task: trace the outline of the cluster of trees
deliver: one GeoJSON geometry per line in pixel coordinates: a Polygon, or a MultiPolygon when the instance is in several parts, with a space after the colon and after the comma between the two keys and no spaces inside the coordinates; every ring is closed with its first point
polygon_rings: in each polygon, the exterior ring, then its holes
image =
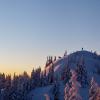
{"type": "Polygon", "coordinates": [[[14,74],[13,78],[11,78],[11,75],[7,75],[7,76],[4,74],[0,74],[0,100],[25,100],[26,99],[26,95],[30,89],[30,80],[29,82],[30,78],[27,73],[28,72],[24,72],[23,75],[20,75],[18,76],[14,74]]]}
{"type": "Polygon", "coordinates": [[[13,78],[11,78],[11,75],[0,74],[0,100],[27,100],[27,94],[32,90],[38,87],[40,87],[48,85],[53,83],[54,81],[53,72],[54,74],[53,66],[53,64],[50,70],[48,75],[46,75],[46,72],[41,71],[41,68],[40,67],[34,70],[34,69],[32,70],[31,75],[30,77],[27,73],[28,72],[24,72],[22,75],[18,75],[14,74],[13,78]]]}
{"type": "Polygon", "coordinates": [[[69,67],[66,67],[66,71],[65,69],[63,75],[65,77],[64,80],[68,80],[64,82],[66,82],[66,85],[64,91],[65,97],[64,95],[64,100],[83,100],[83,98],[81,96],[80,92],[80,88],[85,88],[89,87],[89,100],[100,100],[100,87],[95,81],[93,77],[90,81],[88,78],[88,76],[86,68],[84,62],[85,64],[83,57],[82,57],[78,63],[75,70],[71,71],[69,67]]]}
{"type": "MultiPolygon", "coordinates": [[[[83,100],[83,98],[81,96],[80,92],[80,88],[82,88],[82,85],[78,82],[77,78],[78,76],[76,72],[77,71],[71,71],[72,75],[70,81],[69,79],[70,83],[71,84],[68,83],[67,82],[64,90],[64,95],[65,93],[64,98],[64,100],[83,100]]],[[[94,78],[92,78],[89,86],[89,99],[87,100],[100,100],[100,86],[95,82],[94,78]]]]}
{"type": "Polygon", "coordinates": [[[56,55],[54,58],[51,56],[47,56],[47,59],[45,67],[47,67],[51,64],[54,64],[52,63],[56,61],[56,55]]]}
{"type": "MultiPolygon", "coordinates": [[[[30,77],[27,73],[28,72],[25,72],[21,75],[16,75],[15,73],[12,79],[11,75],[6,75],[3,73],[2,75],[0,72],[0,100],[30,100],[28,99],[27,98],[27,94],[32,90],[38,87],[41,87],[52,84],[53,85],[53,89],[52,91],[55,100],[59,100],[59,83],[57,79],[55,78],[54,73],[54,63],[52,63],[56,60],[56,56],[54,60],[52,60],[52,57],[47,57],[47,61],[46,65],[51,64],[49,69],[49,73],[47,74],[45,70],[43,72],[40,67],[34,70],[34,69],[32,70],[31,75],[30,77]]],[[[80,88],[86,88],[87,86],[90,87],[89,92],[89,100],[100,100],[100,88],[96,82],[95,82],[93,77],[90,84],[89,82],[88,79],[88,76],[84,62],[84,60],[82,57],[79,62],[77,64],[76,69],[72,71],[69,64],[66,66],[61,75],[61,79],[66,85],[64,90],[65,96],[64,95],[64,100],[82,100],[82,98],[79,91],[80,91],[80,88]]],[[[64,56],[66,56],[67,53],[66,52],[64,56]]]]}
{"type": "Polygon", "coordinates": [[[100,89],[99,85],[95,82],[94,78],[92,77],[90,85],[89,96],[89,100],[100,100],[100,89]]]}
{"type": "Polygon", "coordinates": [[[83,57],[82,57],[77,65],[76,70],[78,83],[79,81],[82,87],[87,87],[88,85],[88,78],[87,71],[85,66],[83,57]]]}
{"type": "MultiPolygon", "coordinates": [[[[88,86],[88,76],[86,68],[84,63],[84,59],[82,57],[78,63],[77,63],[75,71],[77,75],[77,80],[81,85],[83,88],[88,86]]],[[[61,76],[62,76],[62,80],[64,80],[64,83],[70,82],[69,81],[71,78],[72,74],[71,73],[71,69],[69,63],[64,69],[61,76]]]]}

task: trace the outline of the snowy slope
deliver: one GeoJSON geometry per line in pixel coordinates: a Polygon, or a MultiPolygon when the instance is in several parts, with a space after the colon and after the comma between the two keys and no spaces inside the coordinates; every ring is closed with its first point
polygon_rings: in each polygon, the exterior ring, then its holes
{"type": "MultiPolygon", "coordinates": [[[[54,69],[54,73],[55,77],[59,77],[59,79],[61,78],[61,74],[68,65],[71,69],[76,69],[76,67],[78,63],[83,63],[83,61],[86,68],[89,80],[90,78],[91,80],[92,76],[93,76],[97,83],[100,85],[100,74],[97,74],[97,68],[100,69],[100,56],[94,53],[87,51],[78,51],[76,52],[75,52],[71,54],[65,56],[57,60],[53,63],[54,69]]],[[[53,86],[51,85],[49,85],[49,86],[37,88],[32,91],[31,92],[28,96],[30,98],[31,96],[31,99],[27,99],[30,100],[45,100],[45,98],[44,94],[47,94],[50,98],[50,100],[54,100],[54,98],[51,92],[53,86]]],[[[88,100],[89,96],[89,87],[85,88],[80,88],[80,94],[83,99],[84,100],[88,100]]],[[[63,81],[59,80],[59,100],[64,100],[64,90],[65,84],[64,86],[63,81]]],[[[46,69],[46,72],[48,75],[49,71],[49,70],[52,66],[52,64],[50,64],[46,69]]]]}
{"type": "Polygon", "coordinates": [[[27,100],[45,100],[46,99],[45,95],[48,95],[50,99],[50,100],[54,100],[52,94],[51,95],[52,85],[49,86],[37,88],[30,92],[27,98],[29,99],[27,100]]]}
{"type": "MultiPolygon", "coordinates": [[[[81,62],[81,60],[84,60],[85,66],[88,73],[89,78],[91,78],[93,75],[95,77],[96,81],[100,83],[100,76],[97,74],[96,73],[97,68],[99,68],[100,70],[100,61],[99,56],[98,56],[94,53],[87,51],[79,51],[75,52],[69,55],[63,57],[57,60],[54,64],[54,66],[55,76],[60,77],[60,75],[66,66],[68,66],[73,69],[75,69],[77,65],[77,63],[81,62]]],[[[52,66],[48,66],[47,71],[48,73],[48,69],[52,66]]]]}

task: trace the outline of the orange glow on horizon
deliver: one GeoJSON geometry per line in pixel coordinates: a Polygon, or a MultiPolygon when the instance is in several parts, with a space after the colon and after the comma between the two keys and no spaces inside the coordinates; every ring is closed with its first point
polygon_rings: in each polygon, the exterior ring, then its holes
{"type": "MultiPolygon", "coordinates": [[[[31,75],[31,73],[33,68],[36,69],[36,67],[33,67],[33,64],[29,65],[20,64],[22,65],[14,64],[16,65],[12,64],[8,64],[10,65],[4,64],[0,64],[0,73],[5,73],[6,75],[10,74],[9,75],[11,74],[11,76],[15,75],[13,74],[16,73],[16,75],[23,74],[24,70],[25,71],[29,74],[27,75],[31,75]]],[[[42,71],[44,68],[45,67],[41,67],[42,71]]]]}

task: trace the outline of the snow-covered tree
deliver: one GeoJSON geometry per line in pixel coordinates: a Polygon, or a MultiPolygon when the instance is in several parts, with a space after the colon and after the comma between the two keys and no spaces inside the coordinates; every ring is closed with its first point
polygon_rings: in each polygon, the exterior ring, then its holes
{"type": "Polygon", "coordinates": [[[64,54],[64,56],[67,56],[67,49],[64,54]]]}
{"type": "Polygon", "coordinates": [[[68,84],[66,82],[66,85],[64,89],[64,96],[65,94],[64,99],[67,100],[69,99],[69,92],[70,88],[68,84]]]}
{"type": "Polygon", "coordinates": [[[48,85],[47,78],[47,77],[44,72],[41,72],[40,78],[41,84],[41,86],[45,86],[48,85]]]}
{"type": "Polygon", "coordinates": [[[31,80],[30,86],[31,84],[31,89],[35,88],[35,83],[34,85],[35,81],[34,78],[35,76],[35,72],[34,67],[31,73],[31,77],[30,82],[31,80]]]}
{"type": "Polygon", "coordinates": [[[3,73],[4,74],[0,73],[0,89],[6,88],[5,87],[5,83],[6,79],[5,78],[5,74],[3,73]]]}
{"type": "Polygon", "coordinates": [[[70,89],[68,85],[66,85],[65,90],[66,90],[65,93],[65,100],[82,100],[82,99],[79,93],[79,89],[81,86],[77,80],[77,76],[76,72],[72,70],[71,72],[72,74],[70,81],[71,85],[70,89]],[[69,92],[68,93],[68,91],[69,91],[69,92]]]}
{"type": "Polygon", "coordinates": [[[96,82],[95,81],[93,77],[92,78],[90,86],[91,84],[90,88],[89,93],[89,100],[100,100],[100,88],[96,82]]]}
{"type": "Polygon", "coordinates": [[[5,84],[5,88],[9,88],[7,89],[11,88],[11,83],[12,79],[11,81],[11,75],[7,75],[6,78],[5,84]]]}
{"type": "MultiPolygon", "coordinates": [[[[5,98],[8,98],[3,100],[25,100],[27,94],[30,90],[30,83],[29,85],[30,80],[29,82],[30,79],[27,73],[28,72],[24,72],[23,74],[18,76],[14,74],[14,75],[10,89],[9,88],[5,88],[5,94],[6,94],[5,98]]],[[[10,81],[6,82],[9,83],[9,82],[10,81]]],[[[9,77],[8,79],[10,79],[9,77]]]]}
{"type": "Polygon", "coordinates": [[[48,81],[49,83],[53,83],[54,81],[54,66],[53,63],[49,69],[49,72],[47,76],[48,77],[48,81]]]}
{"type": "Polygon", "coordinates": [[[86,87],[88,84],[88,77],[86,69],[84,62],[83,56],[82,58],[81,56],[80,60],[77,65],[76,69],[77,75],[77,79],[80,83],[82,87],[86,87]]]}
{"type": "Polygon", "coordinates": [[[54,82],[53,91],[52,91],[54,96],[54,100],[59,100],[59,85],[57,81],[54,82]]]}
{"type": "Polygon", "coordinates": [[[31,87],[34,88],[40,86],[41,86],[41,78],[40,80],[41,76],[41,68],[40,67],[35,70],[34,71],[34,68],[31,74],[31,87]]]}
{"type": "Polygon", "coordinates": [[[64,79],[64,83],[66,83],[70,80],[71,76],[71,74],[69,66],[65,67],[61,75],[62,79],[63,81],[64,79]]]}
{"type": "Polygon", "coordinates": [[[45,68],[49,66],[49,65],[53,63],[53,57],[52,56],[48,56],[47,59],[46,63],[45,68]]]}
{"type": "Polygon", "coordinates": [[[11,75],[7,75],[5,78],[5,84],[4,82],[5,87],[2,89],[2,93],[4,100],[10,100],[10,96],[11,86],[11,75]]]}

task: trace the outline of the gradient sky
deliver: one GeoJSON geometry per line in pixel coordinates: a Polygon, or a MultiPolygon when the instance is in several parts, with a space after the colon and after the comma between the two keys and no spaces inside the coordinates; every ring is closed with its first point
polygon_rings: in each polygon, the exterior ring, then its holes
{"type": "Polygon", "coordinates": [[[45,64],[46,56],[49,55],[54,55],[58,56],[61,55],[61,57],[66,49],[67,49],[68,53],[78,50],[79,50],[83,47],[88,50],[92,50],[96,51],[100,54],[100,0],[0,0],[0,72],[12,73],[15,72],[20,73],[24,71],[25,70],[29,72],[31,71],[32,67],[38,67],[39,65],[42,66],[45,64]]]}

